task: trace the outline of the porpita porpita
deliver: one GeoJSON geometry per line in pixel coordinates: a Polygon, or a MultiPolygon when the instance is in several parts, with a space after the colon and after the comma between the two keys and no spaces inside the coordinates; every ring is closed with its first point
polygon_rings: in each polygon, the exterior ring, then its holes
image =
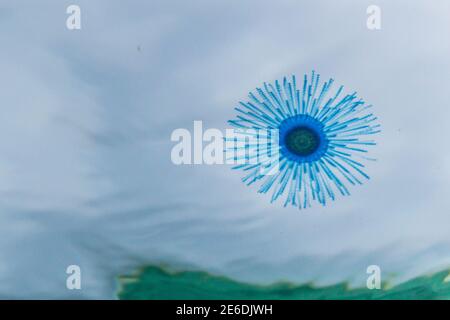
{"type": "Polygon", "coordinates": [[[248,101],[242,102],[234,109],[238,112],[237,119],[227,121],[236,131],[243,132],[276,132],[277,136],[276,150],[268,157],[269,149],[253,143],[245,145],[247,152],[243,154],[238,152],[243,148],[235,145],[231,147],[235,160],[246,160],[233,167],[246,173],[242,180],[248,185],[261,181],[258,192],[265,193],[272,191],[271,203],[285,195],[284,207],[289,204],[302,208],[310,207],[313,200],[323,205],[336,198],[336,194],[349,195],[348,185],[362,184],[363,179],[370,179],[365,172],[364,161],[374,159],[367,157],[368,147],[377,144],[370,137],[381,131],[376,117],[370,110],[372,106],[367,104],[354,93],[342,95],[343,86],[339,87],[334,93],[330,94],[334,80],[332,78],[320,85],[320,76],[313,71],[309,77],[305,74],[302,86],[298,89],[295,75],[290,79],[284,78],[282,82],[277,80],[272,84],[264,83],[263,88],[257,88],[255,93],[250,92],[248,101]],[[277,157],[277,171],[267,174],[273,163],[273,157],[277,157]],[[245,161],[250,159],[259,159],[255,162],[245,161]]]}

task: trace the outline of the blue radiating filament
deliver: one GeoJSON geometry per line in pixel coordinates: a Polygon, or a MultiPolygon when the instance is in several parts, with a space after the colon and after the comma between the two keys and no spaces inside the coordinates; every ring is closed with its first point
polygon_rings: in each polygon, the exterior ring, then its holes
{"type": "MultiPolygon", "coordinates": [[[[228,121],[235,129],[278,130],[279,168],[275,174],[268,176],[261,173],[261,168],[268,165],[263,162],[255,164],[242,164],[232,167],[248,173],[242,180],[249,185],[258,181],[262,181],[259,193],[266,193],[272,189],[271,203],[284,194],[285,198],[284,207],[289,204],[302,208],[311,207],[311,201],[316,201],[324,205],[330,200],[336,200],[336,194],[349,195],[348,185],[362,184],[362,180],[370,178],[364,171],[364,160],[374,160],[366,156],[368,146],[375,145],[375,141],[368,138],[380,131],[380,125],[376,123],[377,117],[369,110],[372,106],[357,98],[356,92],[342,96],[343,86],[339,87],[334,93],[330,95],[333,79],[324,82],[319,90],[320,76],[313,71],[310,77],[304,76],[302,87],[298,89],[295,75],[290,81],[285,77],[281,84],[278,80],[273,84],[264,83],[263,88],[257,88],[255,93],[249,93],[249,101],[243,102],[235,109],[238,113],[237,119],[228,121]]],[[[257,148],[248,144],[248,148],[257,148]]]]}

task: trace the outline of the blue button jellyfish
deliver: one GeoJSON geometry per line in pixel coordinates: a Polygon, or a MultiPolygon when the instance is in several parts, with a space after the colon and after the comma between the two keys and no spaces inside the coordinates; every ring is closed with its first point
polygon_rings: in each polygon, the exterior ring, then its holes
{"type": "MultiPolygon", "coordinates": [[[[333,83],[333,78],[319,86],[320,76],[313,71],[310,78],[305,74],[302,87],[298,89],[295,76],[290,80],[284,78],[282,82],[277,81],[273,84],[264,83],[263,88],[257,88],[255,93],[249,93],[249,101],[240,103],[235,109],[238,113],[237,119],[228,122],[236,131],[257,130],[277,132],[276,156],[278,161],[277,172],[267,175],[261,168],[269,166],[266,161],[240,163],[232,168],[242,170],[247,173],[243,180],[247,185],[261,181],[259,192],[265,193],[272,189],[271,203],[281,196],[285,197],[284,207],[289,204],[302,208],[311,207],[311,201],[317,201],[323,205],[329,200],[335,200],[336,194],[349,195],[348,185],[362,184],[362,180],[370,178],[364,171],[364,160],[374,160],[367,157],[367,147],[376,143],[368,137],[379,132],[380,125],[376,123],[377,117],[369,111],[372,105],[367,105],[353,93],[339,98],[343,89],[343,85],[330,97],[330,89],[333,83]]],[[[248,154],[239,156],[247,159],[249,154],[267,152],[257,144],[247,143],[248,154]]],[[[232,146],[233,151],[238,152],[238,146],[232,146]]]]}

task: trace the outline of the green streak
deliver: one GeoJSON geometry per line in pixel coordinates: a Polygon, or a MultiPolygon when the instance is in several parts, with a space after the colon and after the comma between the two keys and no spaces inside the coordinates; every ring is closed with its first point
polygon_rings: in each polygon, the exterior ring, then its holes
{"type": "Polygon", "coordinates": [[[335,285],[323,287],[315,287],[309,284],[301,285],[296,285],[288,283],[277,283],[265,286],[238,282],[225,277],[215,276],[205,272],[192,271],[178,272],[170,272],[163,268],[149,265],[134,276],[120,276],[119,280],[121,287],[117,297],[124,300],[143,300],[184,299],[188,300],[203,299],[207,300],[228,299],[234,300],[245,299],[261,300],[270,299],[283,299],[290,300],[313,299],[402,299],[450,299],[450,282],[448,278],[450,270],[441,271],[429,276],[422,276],[411,280],[388,289],[385,284],[383,289],[377,290],[370,290],[366,288],[349,289],[347,283],[340,283],[335,285]]]}

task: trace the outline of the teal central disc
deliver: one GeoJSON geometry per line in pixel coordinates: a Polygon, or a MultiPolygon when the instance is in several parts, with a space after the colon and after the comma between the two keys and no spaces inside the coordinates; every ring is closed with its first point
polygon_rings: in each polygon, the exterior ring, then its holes
{"type": "Polygon", "coordinates": [[[291,130],[286,136],[284,141],[287,149],[291,152],[297,155],[302,156],[307,156],[313,154],[318,148],[320,143],[320,139],[316,132],[310,128],[304,127],[298,127],[291,130]]]}

